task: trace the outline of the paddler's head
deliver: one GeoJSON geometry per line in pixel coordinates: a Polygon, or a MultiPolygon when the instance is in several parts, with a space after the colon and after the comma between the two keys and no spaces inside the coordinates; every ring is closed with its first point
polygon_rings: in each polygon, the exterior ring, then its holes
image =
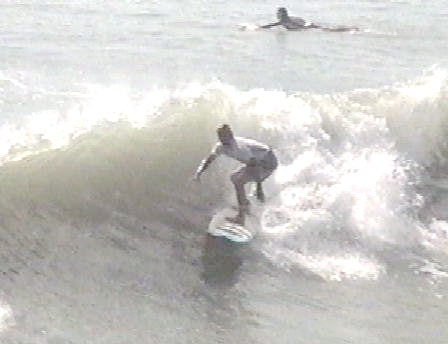
{"type": "Polygon", "coordinates": [[[283,22],[289,18],[286,8],[282,7],[279,7],[277,11],[277,17],[280,22],[283,22]]]}

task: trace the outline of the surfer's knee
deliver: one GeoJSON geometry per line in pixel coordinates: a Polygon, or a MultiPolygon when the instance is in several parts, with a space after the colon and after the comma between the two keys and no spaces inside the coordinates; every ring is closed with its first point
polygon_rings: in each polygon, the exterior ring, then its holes
{"type": "Polygon", "coordinates": [[[246,173],[244,170],[244,174],[241,170],[234,173],[230,176],[230,179],[235,186],[241,186],[245,184],[247,182],[245,174],[246,173]]]}
{"type": "Polygon", "coordinates": [[[230,177],[231,182],[236,185],[239,184],[239,180],[240,180],[238,172],[234,172],[236,173],[233,173],[230,177]]]}

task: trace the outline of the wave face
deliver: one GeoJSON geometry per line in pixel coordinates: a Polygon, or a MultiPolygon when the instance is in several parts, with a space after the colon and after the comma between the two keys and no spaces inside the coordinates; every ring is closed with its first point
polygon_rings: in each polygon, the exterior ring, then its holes
{"type": "MultiPolygon", "coordinates": [[[[411,81],[378,89],[362,89],[336,94],[289,93],[273,90],[255,89],[244,91],[222,83],[192,84],[180,89],[157,89],[140,97],[131,97],[126,90],[114,88],[102,89],[91,87],[81,106],[77,105],[64,112],[44,113],[18,125],[4,124],[0,136],[1,158],[0,246],[2,254],[2,289],[8,297],[0,314],[0,329],[13,325],[14,309],[34,308],[33,312],[21,318],[22,330],[13,337],[27,342],[29,333],[50,333],[50,327],[36,328],[35,320],[67,319],[66,311],[95,323],[73,333],[52,332],[53,339],[76,338],[110,331],[107,324],[98,320],[107,309],[106,319],[117,323],[117,337],[123,320],[118,310],[132,306],[140,315],[139,323],[152,323],[154,329],[163,327],[160,313],[187,329],[186,319],[202,317],[200,309],[205,296],[197,293],[202,283],[235,284],[241,271],[241,256],[222,255],[225,263],[218,267],[216,246],[210,250],[203,240],[207,223],[215,210],[234,203],[234,192],[228,177],[237,164],[225,158],[218,159],[205,174],[200,185],[189,181],[197,165],[209,152],[216,139],[215,128],[222,123],[230,124],[237,135],[257,139],[273,146],[279,158],[280,167],[266,183],[267,202],[260,212],[260,230],[246,255],[263,263],[250,268],[265,270],[269,264],[286,273],[313,276],[325,281],[358,280],[377,280],[398,272],[429,273],[432,278],[445,277],[440,265],[446,258],[448,217],[444,207],[447,201],[443,172],[447,166],[448,105],[448,73],[438,70],[411,81]],[[67,301],[64,307],[56,307],[59,297],[67,301]]],[[[176,333],[154,334],[153,338],[169,342],[176,333]]],[[[222,315],[222,321],[230,321],[230,311],[222,315]]],[[[235,333],[235,338],[241,339],[244,335],[235,333]]]]}

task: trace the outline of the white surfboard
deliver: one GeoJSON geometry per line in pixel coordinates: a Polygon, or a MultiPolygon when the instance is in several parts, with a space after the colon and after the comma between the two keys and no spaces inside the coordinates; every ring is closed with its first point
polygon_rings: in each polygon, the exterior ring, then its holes
{"type": "Polygon", "coordinates": [[[224,237],[234,242],[241,243],[248,242],[253,239],[254,235],[253,231],[249,230],[247,223],[247,219],[245,226],[229,221],[225,218],[230,217],[234,217],[237,211],[229,208],[225,208],[218,211],[212,218],[209,224],[207,232],[211,235],[220,237],[224,237]]]}

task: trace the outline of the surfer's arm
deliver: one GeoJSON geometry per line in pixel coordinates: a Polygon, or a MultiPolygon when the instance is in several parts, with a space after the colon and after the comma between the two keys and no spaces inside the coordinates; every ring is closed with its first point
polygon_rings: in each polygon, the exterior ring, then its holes
{"type": "Polygon", "coordinates": [[[194,178],[195,180],[199,180],[202,174],[218,156],[216,153],[212,152],[208,157],[202,160],[195,173],[194,178]]]}
{"type": "Polygon", "coordinates": [[[215,152],[212,152],[208,157],[202,160],[195,173],[194,178],[195,180],[199,180],[202,174],[218,156],[215,152]]]}
{"type": "Polygon", "coordinates": [[[275,26],[282,25],[281,22],[275,22],[277,23],[273,23],[260,26],[260,28],[265,29],[267,29],[275,26]]]}

